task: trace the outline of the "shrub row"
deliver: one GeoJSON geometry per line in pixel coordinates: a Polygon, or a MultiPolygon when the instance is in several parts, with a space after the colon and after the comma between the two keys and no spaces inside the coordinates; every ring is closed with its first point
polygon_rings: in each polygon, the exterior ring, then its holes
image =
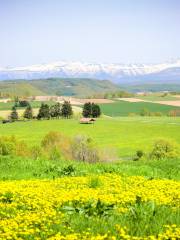
{"type": "MultiPolygon", "coordinates": [[[[9,155],[28,157],[36,160],[40,158],[44,159],[55,160],[74,160],[84,162],[94,163],[99,162],[107,162],[114,161],[118,160],[118,156],[116,150],[111,148],[104,148],[106,149],[99,148],[92,138],[82,135],[78,135],[72,138],[65,136],[58,132],[49,132],[42,140],[40,145],[36,145],[32,147],[27,146],[25,142],[19,140],[13,136],[11,137],[0,137],[0,155],[4,156],[9,155]]],[[[151,151],[145,154],[143,150],[138,150],[132,160],[139,160],[143,158],[150,159],[171,159],[176,158],[180,155],[179,146],[172,141],[164,139],[159,139],[155,141],[151,151]]]]}

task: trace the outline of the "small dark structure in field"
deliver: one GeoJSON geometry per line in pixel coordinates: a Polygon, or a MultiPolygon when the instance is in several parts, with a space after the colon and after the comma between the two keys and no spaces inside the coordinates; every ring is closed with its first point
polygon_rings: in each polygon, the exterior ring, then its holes
{"type": "Polygon", "coordinates": [[[81,124],[90,124],[95,122],[96,120],[93,118],[81,118],[80,121],[81,124]]]}

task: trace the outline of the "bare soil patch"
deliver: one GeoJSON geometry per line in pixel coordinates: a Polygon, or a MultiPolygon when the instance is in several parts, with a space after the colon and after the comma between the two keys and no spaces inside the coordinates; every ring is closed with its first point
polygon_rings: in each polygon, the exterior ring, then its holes
{"type": "Polygon", "coordinates": [[[117,100],[120,100],[130,102],[151,102],[146,100],[135,98],[117,98],[117,100]]]}
{"type": "Polygon", "coordinates": [[[78,101],[82,103],[91,102],[99,104],[112,103],[115,101],[108,99],[77,99],[78,101]]]}
{"type": "Polygon", "coordinates": [[[158,101],[154,103],[157,103],[165,105],[175,106],[180,107],[180,100],[176,100],[178,101],[158,101]]]}

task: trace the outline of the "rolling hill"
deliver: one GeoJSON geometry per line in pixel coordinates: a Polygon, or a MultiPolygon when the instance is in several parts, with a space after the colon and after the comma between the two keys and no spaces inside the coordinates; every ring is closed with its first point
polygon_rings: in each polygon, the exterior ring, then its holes
{"type": "Polygon", "coordinates": [[[47,78],[49,79],[25,80],[12,80],[0,81],[0,94],[8,94],[12,96],[27,96],[48,95],[71,96],[80,96],[78,97],[90,96],[97,93],[103,93],[112,91],[116,91],[120,89],[119,86],[118,86],[111,82],[106,80],[99,81],[99,80],[92,79],[78,78],[47,78]]]}

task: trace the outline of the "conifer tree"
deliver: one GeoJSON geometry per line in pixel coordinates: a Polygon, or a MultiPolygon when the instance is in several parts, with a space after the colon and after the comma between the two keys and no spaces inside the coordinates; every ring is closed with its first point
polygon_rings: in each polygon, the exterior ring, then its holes
{"type": "Polygon", "coordinates": [[[51,106],[50,109],[50,114],[52,118],[59,118],[61,115],[61,104],[60,103],[56,103],[56,104],[51,106]]]}
{"type": "Polygon", "coordinates": [[[10,115],[10,119],[12,122],[17,121],[19,117],[18,116],[18,111],[17,113],[16,108],[14,105],[12,108],[12,111],[10,115]]]}
{"type": "Polygon", "coordinates": [[[62,117],[66,118],[70,118],[73,114],[72,107],[69,101],[64,101],[64,102],[62,106],[61,113],[62,117]]]}
{"type": "Polygon", "coordinates": [[[24,118],[28,119],[32,119],[33,117],[33,113],[31,105],[29,104],[26,108],[24,112],[24,118]]]}
{"type": "Polygon", "coordinates": [[[40,108],[39,111],[38,116],[37,114],[37,119],[49,119],[50,117],[50,112],[49,105],[47,104],[42,103],[40,108]]]}

